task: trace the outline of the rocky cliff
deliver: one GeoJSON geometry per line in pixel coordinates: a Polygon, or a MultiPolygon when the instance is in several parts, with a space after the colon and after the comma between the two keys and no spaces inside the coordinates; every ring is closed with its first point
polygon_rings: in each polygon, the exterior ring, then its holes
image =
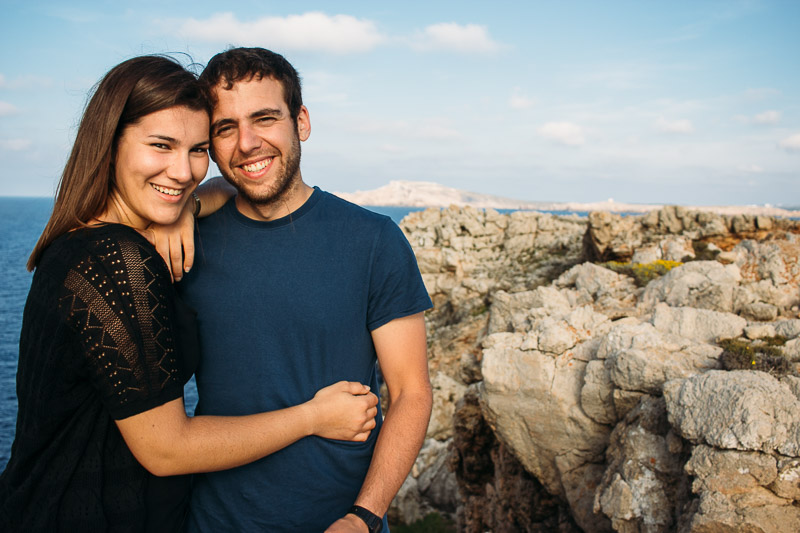
{"type": "Polygon", "coordinates": [[[393,521],[410,523],[435,510],[455,518],[459,531],[664,532],[800,532],[800,380],[796,372],[800,354],[800,222],[759,216],[726,216],[669,207],[640,216],[623,217],[598,211],[583,219],[520,211],[507,215],[465,207],[413,213],[400,223],[415,251],[435,309],[428,313],[430,371],[434,390],[434,410],[423,450],[390,511],[393,521]]]}

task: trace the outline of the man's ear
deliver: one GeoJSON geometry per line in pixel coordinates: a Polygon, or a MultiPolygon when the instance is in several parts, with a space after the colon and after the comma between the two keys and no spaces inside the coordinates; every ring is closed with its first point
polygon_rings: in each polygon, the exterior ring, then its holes
{"type": "Polygon", "coordinates": [[[299,138],[302,142],[309,138],[311,131],[310,118],[309,113],[307,108],[303,105],[301,107],[296,120],[296,125],[299,138]]]}

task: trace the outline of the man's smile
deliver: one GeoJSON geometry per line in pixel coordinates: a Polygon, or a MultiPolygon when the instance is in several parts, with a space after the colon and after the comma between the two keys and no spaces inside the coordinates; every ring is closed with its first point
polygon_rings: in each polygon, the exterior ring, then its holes
{"type": "Polygon", "coordinates": [[[249,173],[255,173],[260,171],[266,168],[270,165],[274,158],[269,156],[268,158],[252,163],[241,165],[242,169],[249,173]]]}

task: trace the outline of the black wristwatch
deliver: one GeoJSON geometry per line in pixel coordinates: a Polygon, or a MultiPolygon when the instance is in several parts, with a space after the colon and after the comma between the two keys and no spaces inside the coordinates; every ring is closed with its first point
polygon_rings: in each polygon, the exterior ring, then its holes
{"type": "Polygon", "coordinates": [[[382,518],[376,515],[370,511],[358,505],[354,505],[348,512],[348,514],[353,514],[365,522],[368,527],[369,533],[381,533],[383,522],[382,518]]]}

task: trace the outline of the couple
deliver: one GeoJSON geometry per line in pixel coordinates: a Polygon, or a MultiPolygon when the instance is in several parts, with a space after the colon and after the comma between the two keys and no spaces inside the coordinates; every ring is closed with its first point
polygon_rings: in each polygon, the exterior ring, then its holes
{"type": "Polygon", "coordinates": [[[0,531],[222,531],[365,532],[388,531],[384,514],[411,467],[424,437],[431,408],[423,311],[431,306],[409,244],[393,222],[305,184],[300,171],[300,143],[310,136],[310,122],[296,71],[283,57],[263,49],[236,48],[214,56],[198,80],[172,60],[148,55],[117,65],[100,82],[86,108],[58,190],[53,213],[28,263],[36,270],[23,317],[17,385],[19,412],[11,458],[0,480],[0,531]],[[225,204],[199,223],[197,264],[174,289],[169,270],[154,247],[137,232],[225,204]],[[191,193],[206,173],[209,153],[237,193],[230,201],[224,188],[202,187],[193,199],[191,193]],[[200,399],[195,418],[185,416],[182,387],[196,369],[200,399]],[[378,411],[376,357],[389,390],[390,408],[384,421],[378,411]]]}

